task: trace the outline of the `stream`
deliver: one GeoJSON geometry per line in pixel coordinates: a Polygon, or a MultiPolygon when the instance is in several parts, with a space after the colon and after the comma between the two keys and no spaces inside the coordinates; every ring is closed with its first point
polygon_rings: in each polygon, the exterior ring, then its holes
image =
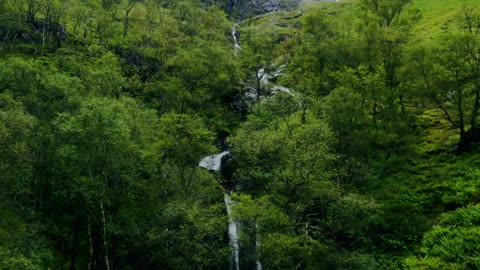
{"type": "MultiPolygon", "coordinates": [[[[224,200],[229,220],[228,233],[230,241],[230,245],[232,249],[232,253],[231,257],[230,268],[232,270],[240,270],[240,253],[239,242],[238,229],[240,225],[232,216],[232,209],[233,202],[231,197],[229,193],[225,191],[224,196],[224,200]]],[[[218,154],[207,156],[200,161],[199,166],[204,168],[210,171],[220,171],[224,158],[231,152],[225,151],[218,154]]],[[[257,261],[257,265],[260,265],[261,270],[261,263],[257,261]]]]}
{"type": "MultiPolygon", "coordinates": [[[[242,224],[232,216],[232,207],[236,203],[232,200],[231,193],[233,191],[226,191],[224,194],[224,199],[229,221],[228,232],[229,240],[232,251],[230,263],[230,270],[240,270],[241,261],[240,254],[240,249],[241,245],[238,232],[242,224]]],[[[266,89],[269,95],[273,95],[281,92],[293,95],[293,93],[289,88],[271,83],[272,80],[282,75],[286,65],[280,65],[276,67],[274,65],[270,73],[268,73],[266,68],[261,68],[253,73],[257,78],[261,78],[260,82],[262,89],[266,89]]],[[[212,172],[220,172],[222,169],[222,164],[229,158],[230,152],[227,150],[220,153],[207,156],[200,161],[198,166],[206,169],[212,172]]],[[[257,89],[253,86],[242,82],[245,88],[245,96],[254,101],[259,101],[259,89],[257,89]]],[[[234,55],[237,56],[241,49],[241,47],[238,42],[236,27],[232,26],[231,34],[233,39],[234,55]]],[[[258,255],[260,251],[260,238],[257,233],[255,236],[255,244],[253,252],[258,255]]],[[[255,270],[263,270],[262,263],[257,259],[255,262],[255,270]]],[[[255,224],[256,230],[257,232],[259,229],[259,224],[255,224]]]]}

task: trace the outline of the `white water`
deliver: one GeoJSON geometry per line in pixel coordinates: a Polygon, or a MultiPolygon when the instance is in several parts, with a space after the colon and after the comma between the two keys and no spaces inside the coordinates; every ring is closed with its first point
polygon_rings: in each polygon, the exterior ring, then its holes
{"type": "Polygon", "coordinates": [[[229,151],[224,151],[223,153],[211,155],[204,158],[200,161],[199,166],[207,169],[210,171],[218,171],[220,170],[222,158],[230,153],[229,151]]]}
{"type": "MultiPolygon", "coordinates": [[[[281,92],[287,93],[293,95],[292,91],[286,87],[277,85],[272,86],[274,87],[269,88],[270,84],[270,80],[283,75],[283,70],[285,69],[285,65],[277,66],[270,74],[266,68],[261,68],[256,72],[255,76],[260,79],[260,83],[262,88],[267,89],[269,94],[275,94],[281,92]]],[[[258,95],[259,89],[257,89],[251,85],[243,83],[247,90],[245,94],[247,97],[253,100],[258,100],[258,95]]],[[[236,56],[241,48],[238,42],[236,28],[234,24],[232,27],[231,33],[234,43],[234,55],[236,56]]]]}
{"type": "Polygon", "coordinates": [[[271,88],[271,93],[274,94],[278,93],[279,92],[283,92],[288,94],[292,94],[291,90],[289,88],[282,86],[273,86],[275,87],[271,88]]]}
{"type": "MultiPolygon", "coordinates": [[[[230,241],[230,245],[232,248],[232,257],[230,270],[240,270],[240,256],[239,237],[238,233],[239,225],[232,216],[232,208],[233,202],[230,195],[228,193],[224,193],[224,199],[229,219],[229,223],[228,232],[230,241]]],[[[264,68],[259,69],[256,74],[257,78],[261,78],[261,86],[269,90],[270,95],[280,92],[288,93],[293,95],[292,91],[286,87],[277,85],[273,85],[273,87],[267,88],[271,85],[270,80],[282,75],[285,65],[278,66],[270,73],[264,68]]],[[[218,171],[221,169],[222,159],[231,152],[225,151],[221,153],[208,156],[204,158],[199,162],[199,166],[207,169],[210,171],[218,171]]],[[[258,91],[255,87],[247,84],[243,85],[248,89],[245,95],[255,100],[257,99],[258,91]]],[[[235,26],[232,26],[232,30],[231,32],[234,43],[234,55],[236,56],[241,47],[238,43],[235,26]]],[[[260,248],[260,239],[257,233],[255,240],[255,251],[258,255],[260,248]]],[[[261,262],[257,259],[255,263],[255,270],[264,270],[261,262]]],[[[256,228],[258,232],[258,224],[256,224],[256,228]]]]}
{"type": "MultiPolygon", "coordinates": [[[[257,232],[255,242],[255,251],[257,254],[257,256],[258,256],[260,248],[260,239],[258,233],[259,227],[258,222],[256,225],[255,223],[256,230],[257,232]]],[[[256,263],[256,270],[262,270],[263,268],[261,263],[259,259],[257,257],[256,263]]]]}
{"type": "MultiPolygon", "coordinates": [[[[231,197],[228,193],[224,193],[224,201],[226,206],[227,212],[229,219],[229,227],[228,231],[230,240],[230,244],[233,249],[232,254],[231,270],[240,270],[239,265],[239,252],[238,231],[238,226],[237,222],[233,218],[231,212],[231,207],[233,203],[231,197]]],[[[218,154],[211,155],[204,158],[200,161],[199,166],[207,169],[210,171],[219,171],[221,167],[222,158],[230,153],[229,151],[225,151],[218,154]]],[[[260,270],[257,266],[257,270],[260,270]]]]}
{"type": "MultiPolygon", "coordinates": [[[[271,80],[283,75],[283,71],[286,65],[282,65],[277,67],[274,66],[271,72],[267,71],[265,68],[261,68],[257,71],[255,75],[260,81],[260,88],[266,90],[266,94],[273,95],[281,92],[293,95],[293,92],[288,88],[284,86],[271,84],[271,80]]],[[[254,86],[244,82],[243,84],[246,90],[245,95],[249,98],[254,101],[258,101],[258,93],[261,89],[258,89],[254,86]]]]}
{"type": "Polygon", "coordinates": [[[238,233],[237,231],[238,227],[237,223],[235,221],[232,216],[231,211],[231,206],[233,202],[230,195],[226,193],[224,193],[224,199],[227,210],[227,211],[229,218],[229,232],[230,244],[233,249],[233,253],[232,255],[233,259],[231,267],[231,270],[240,270],[239,265],[239,252],[238,233]]]}
{"type": "Polygon", "coordinates": [[[270,82],[268,81],[274,77],[268,73],[265,68],[262,68],[258,70],[257,74],[257,78],[260,78],[260,83],[263,85],[261,86],[265,86],[270,82]]]}
{"type": "Polygon", "coordinates": [[[232,30],[231,32],[234,42],[234,54],[235,56],[239,53],[238,52],[241,48],[239,44],[238,45],[238,41],[236,35],[236,30],[235,26],[236,25],[232,26],[232,30]]]}

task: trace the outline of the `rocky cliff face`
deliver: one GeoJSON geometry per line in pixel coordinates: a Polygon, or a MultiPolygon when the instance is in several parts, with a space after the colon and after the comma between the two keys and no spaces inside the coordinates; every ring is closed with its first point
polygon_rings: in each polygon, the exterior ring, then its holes
{"type": "Polygon", "coordinates": [[[287,10],[297,7],[300,1],[298,0],[230,0],[228,4],[228,12],[235,17],[242,19],[250,15],[257,15],[274,11],[287,10]]]}

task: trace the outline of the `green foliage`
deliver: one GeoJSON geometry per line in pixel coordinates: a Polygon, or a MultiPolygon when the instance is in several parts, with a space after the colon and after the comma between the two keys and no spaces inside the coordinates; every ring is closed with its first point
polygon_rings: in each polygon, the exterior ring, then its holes
{"type": "Polygon", "coordinates": [[[6,269],[4,270],[10,269],[33,270],[38,270],[42,269],[40,264],[38,263],[38,259],[36,258],[29,258],[22,255],[15,255],[11,253],[6,250],[0,249],[0,261],[1,259],[0,269],[6,269]]]}
{"type": "Polygon", "coordinates": [[[477,120],[480,108],[477,97],[480,95],[478,73],[479,65],[478,61],[479,41],[478,29],[480,29],[479,14],[473,10],[465,9],[462,19],[458,19],[459,23],[441,35],[440,47],[431,49],[430,45],[412,49],[411,57],[413,64],[413,68],[418,74],[418,79],[422,83],[418,86],[423,95],[430,99],[454,128],[458,129],[460,136],[459,150],[463,151],[468,148],[476,135],[478,127],[477,120]]]}
{"type": "Polygon", "coordinates": [[[234,211],[234,218],[241,221],[243,225],[241,228],[241,239],[242,247],[255,246],[255,242],[260,243],[260,253],[253,259],[261,261],[264,267],[275,269],[295,269],[298,265],[302,265],[308,269],[324,269],[319,267],[325,266],[325,262],[316,260],[321,256],[326,256],[328,248],[322,243],[311,238],[306,235],[302,237],[295,234],[294,227],[286,214],[266,196],[254,199],[247,195],[233,196],[235,202],[234,211]]]}
{"type": "MultiPolygon", "coordinates": [[[[307,119],[303,125],[300,113],[294,113],[271,118],[262,119],[253,115],[251,120],[246,122],[232,140],[233,147],[232,149],[233,155],[237,156],[236,161],[239,167],[238,174],[239,183],[245,183],[252,182],[264,189],[280,195],[279,202],[287,203],[294,198],[298,198],[309,182],[327,180],[329,177],[328,166],[335,157],[330,151],[332,137],[326,125],[312,117],[307,119]]],[[[263,108],[259,108],[260,115],[263,108]]]]}
{"type": "Polygon", "coordinates": [[[365,241],[371,226],[375,226],[379,219],[379,206],[372,200],[356,194],[348,194],[338,200],[335,205],[331,206],[326,215],[326,219],[325,223],[326,229],[331,231],[343,237],[347,238],[351,241],[356,238],[359,241],[365,241]]]}
{"type": "Polygon", "coordinates": [[[304,93],[323,96],[327,94],[331,91],[332,83],[329,73],[335,68],[346,63],[340,60],[343,57],[351,57],[340,51],[346,47],[338,47],[333,43],[342,42],[339,31],[336,31],[338,26],[337,21],[324,12],[316,12],[311,14],[307,14],[303,19],[302,32],[297,38],[292,46],[292,62],[290,66],[291,71],[290,73],[291,79],[295,84],[295,88],[304,93]]]}
{"type": "Polygon", "coordinates": [[[409,0],[395,0],[391,1],[381,0],[362,0],[363,8],[372,13],[377,17],[381,25],[388,27],[393,24],[399,21],[401,15],[403,10],[413,1],[409,0]]]}
{"type": "Polygon", "coordinates": [[[226,218],[222,215],[223,205],[219,204],[215,204],[208,207],[204,205],[195,204],[178,201],[173,201],[167,205],[162,215],[158,217],[159,226],[153,228],[148,233],[148,244],[154,255],[154,262],[159,265],[169,269],[219,269],[225,267],[227,261],[229,248],[224,242],[224,230],[227,225],[226,218]]]}
{"type": "MultiPolygon", "coordinates": [[[[238,225],[241,269],[254,269],[258,260],[267,269],[479,269],[478,250],[480,215],[477,205],[480,192],[477,148],[480,77],[478,11],[466,8],[459,16],[451,14],[463,4],[429,0],[373,0],[308,3],[299,10],[248,17],[246,13],[258,13],[265,2],[240,1],[114,0],[9,0],[0,2],[0,269],[228,269],[232,254],[227,231],[232,218],[238,225]],[[220,173],[198,167],[199,160],[220,150],[232,150],[224,159],[220,173]],[[222,194],[233,191],[232,215],[228,218],[222,194]],[[293,89],[291,94],[267,91],[277,84],[293,89]],[[233,49],[232,28],[235,24],[240,50],[233,49]],[[257,100],[244,99],[246,92],[257,94],[257,100]],[[458,155],[449,153],[460,138],[458,155]],[[230,18],[248,18],[236,24],[230,18]],[[232,12],[229,17],[221,9],[232,12]]],[[[291,1],[280,1],[280,6],[290,7],[291,1]]]]}
{"type": "Polygon", "coordinates": [[[12,211],[3,205],[1,206],[0,211],[2,218],[0,222],[0,269],[22,269],[29,270],[46,269],[52,260],[52,254],[45,247],[44,240],[37,234],[38,227],[33,224],[28,224],[12,211]]]}
{"type": "Polygon", "coordinates": [[[478,205],[474,205],[459,209],[450,213],[443,214],[438,225],[425,235],[422,244],[422,252],[425,257],[417,258],[410,257],[406,261],[406,265],[411,269],[469,269],[476,268],[480,265],[477,256],[479,251],[477,245],[475,244],[480,236],[480,232],[478,226],[478,205]]]}
{"type": "Polygon", "coordinates": [[[77,78],[61,72],[55,68],[52,62],[47,59],[37,61],[13,57],[1,63],[3,66],[0,75],[0,80],[2,83],[2,91],[7,91],[11,92],[13,96],[23,102],[29,113],[42,120],[51,120],[59,113],[75,110],[78,102],[78,93],[82,90],[83,86],[82,82],[77,78]]]}
{"type": "Polygon", "coordinates": [[[159,124],[160,126],[159,135],[164,139],[160,142],[159,149],[163,154],[165,159],[170,159],[181,167],[196,167],[199,159],[213,150],[212,146],[213,134],[202,125],[202,121],[199,118],[183,114],[164,114],[160,120],[159,124]]]}
{"type": "Polygon", "coordinates": [[[32,173],[31,149],[29,143],[31,139],[34,120],[24,109],[22,104],[14,100],[11,94],[7,93],[0,93],[0,145],[2,146],[0,152],[0,170],[3,174],[0,178],[0,192],[3,203],[10,203],[8,200],[18,197],[26,199],[32,192],[29,187],[29,179],[32,173]]]}
{"type": "Polygon", "coordinates": [[[268,254],[263,261],[266,267],[273,269],[296,269],[299,265],[308,269],[327,269],[328,263],[321,260],[321,258],[325,256],[326,251],[326,247],[320,243],[307,238],[304,239],[283,234],[276,234],[272,233],[265,236],[262,243],[263,253],[268,254]]]}
{"type": "Polygon", "coordinates": [[[192,199],[214,191],[210,188],[213,183],[212,178],[202,169],[197,167],[200,159],[213,151],[213,134],[205,128],[200,118],[182,114],[164,114],[159,121],[159,131],[158,135],[161,139],[156,146],[159,148],[159,156],[163,164],[161,168],[163,176],[169,183],[169,188],[173,189],[175,193],[181,192],[185,194],[188,198],[192,199]]]}

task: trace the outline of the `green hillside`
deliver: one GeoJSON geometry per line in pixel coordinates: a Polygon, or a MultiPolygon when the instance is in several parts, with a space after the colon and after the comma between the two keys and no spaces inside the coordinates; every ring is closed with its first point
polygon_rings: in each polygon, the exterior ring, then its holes
{"type": "Polygon", "coordinates": [[[293,1],[121,0],[0,0],[0,270],[80,269],[101,270],[160,269],[170,270],[251,269],[279,270],[382,269],[480,269],[480,64],[480,2],[476,0],[369,0],[307,1],[296,9],[258,15],[262,7],[291,6],[293,1]]]}
{"type": "MultiPolygon", "coordinates": [[[[357,14],[361,13],[361,0],[344,0],[339,2],[323,1],[309,1],[305,2],[298,8],[292,11],[284,12],[275,12],[259,16],[254,19],[257,25],[276,25],[281,28],[286,27],[290,29],[301,20],[299,15],[302,14],[306,15],[317,12],[323,12],[329,15],[333,15],[342,20],[349,20],[354,21],[357,14]]],[[[411,12],[419,11],[419,15],[418,22],[415,23],[416,34],[423,37],[428,36],[435,36],[437,32],[442,31],[454,18],[459,16],[462,9],[467,8],[475,8],[480,4],[475,0],[461,0],[457,1],[445,0],[433,1],[435,0],[416,0],[410,5],[411,12]]],[[[282,30],[288,31],[286,28],[282,30]]]]}

